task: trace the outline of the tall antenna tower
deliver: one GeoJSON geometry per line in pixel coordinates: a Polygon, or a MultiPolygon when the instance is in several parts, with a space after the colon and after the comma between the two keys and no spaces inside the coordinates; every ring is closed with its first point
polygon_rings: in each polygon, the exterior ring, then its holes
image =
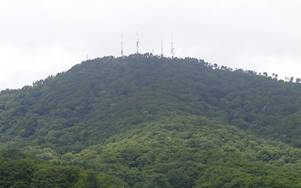
{"type": "Polygon", "coordinates": [[[163,40],[161,40],[161,54],[160,54],[162,58],[164,55],[163,42],[163,40]]]}
{"type": "Polygon", "coordinates": [[[137,38],[136,43],[136,53],[139,54],[139,48],[140,42],[138,33],[136,33],[137,38]]]}
{"type": "Polygon", "coordinates": [[[123,37],[123,33],[121,36],[121,45],[120,43],[121,47],[121,56],[124,56],[124,46],[123,37]]]}
{"type": "Polygon", "coordinates": [[[175,55],[175,50],[173,38],[173,34],[171,37],[171,57],[173,58],[175,55]]]}

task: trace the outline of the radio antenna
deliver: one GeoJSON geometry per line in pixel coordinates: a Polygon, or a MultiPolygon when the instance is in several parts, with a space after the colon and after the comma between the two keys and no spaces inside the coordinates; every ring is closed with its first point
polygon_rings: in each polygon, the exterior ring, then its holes
{"type": "Polygon", "coordinates": [[[175,50],[173,38],[173,34],[171,37],[171,57],[174,58],[175,54],[175,50]]]}
{"type": "Polygon", "coordinates": [[[163,40],[161,40],[161,54],[160,54],[162,58],[164,55],[163,42],[163,40]]]}
{"type": "Polygon", "coordinates": [[[124,54],[124,46],[123,37],[123,33],[121,36],[121,45],[120,43],[121,47],[120,45],[121,49],[121,55],[123,58],[124,54]]]}
{"type": "Polygon", "coordinates": [[[139,36],[137,32],[136,34],[137,38],[136,43],[136,53],[139,54],[139,44],[140,46],[139,36]]]}

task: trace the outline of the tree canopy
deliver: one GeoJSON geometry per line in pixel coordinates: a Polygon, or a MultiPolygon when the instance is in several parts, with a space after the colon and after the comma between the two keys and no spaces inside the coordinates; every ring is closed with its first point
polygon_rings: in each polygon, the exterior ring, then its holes
{"type": "Polygon", "coordinates": [[[189,188],[210,187],[301,187],[301,157],[301,86],[298,79],[278,80],[278,74],[259,73],[210,64],[202,60],[191,58],[169,58],[154,56],[150,54],[137,54],[124,57],[106,57],[85,61],[62,73],[36,82],[32,85],[15,90],[5,90],[0,92],[0,151],[0,187],[52,187],[56,188],[71,187],[185,187],[189,188]]]}

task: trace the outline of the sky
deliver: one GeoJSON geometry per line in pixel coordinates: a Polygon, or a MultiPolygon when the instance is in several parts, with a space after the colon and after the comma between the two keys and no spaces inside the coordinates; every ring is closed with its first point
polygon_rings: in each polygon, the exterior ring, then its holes
{"type": "Polygon", "coordinates": [[[165,55],[170,56],[170,42],[173,35],[176,57],[194,57],[203,59],[210,63],[251,70],[259,72],[277,73],[282,77],[288,76],[301,77],[301,0],[125,0],[0,0],[0,90],[8,88],[19,88],[25,85],[29,85],[36,81],[66,70],[88,58],[90,59],[109,55],[120,56],[121,35],[123,35],[125,55],[135,53],[136,34],[138,33],[140,41],[140,53],[155,51],[159,55],[162,39],[165,55]]]}

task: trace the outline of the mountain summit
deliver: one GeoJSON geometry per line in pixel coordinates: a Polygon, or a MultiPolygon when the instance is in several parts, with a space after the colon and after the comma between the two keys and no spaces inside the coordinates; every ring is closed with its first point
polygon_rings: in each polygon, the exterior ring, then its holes
{"type": "Polygon", "coordinates": [[[301,187],[300,177],[301,161],[301,139],[301,84],[286,82],[264,75],[260,75],[253,71],[235,70],[224,66],[220,67],[194,58],[169,58],[154,56],[150,54],[136,54],[125,57],[105,57],[86,61],[65,72],[34,83],[19,90],[5,90],[0,93],[0,139],[4,148],[11,147],[21,148],[38,158],[49,161],[58,161],[89,169],[118,179],[120,186],[135,187],[301,187]]]}

